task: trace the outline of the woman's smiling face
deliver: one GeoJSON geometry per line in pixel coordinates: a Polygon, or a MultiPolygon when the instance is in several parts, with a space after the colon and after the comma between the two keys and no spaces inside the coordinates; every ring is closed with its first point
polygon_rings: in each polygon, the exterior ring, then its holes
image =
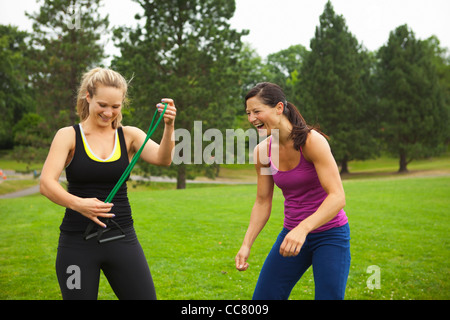
{"type": "Polygon", "coordinates": [[[103,86],[101,85],[96,88],[96,91],[93,97],[87,96],[87,100],[89,104],[89,117],[97,123],[102,126],[111,125],[114,120],[120,115],[121,111],[122,104],[124,96],[123,90],[113,87],[103,86]]]}
{"type": "Polygon", "coordinates": [[[257,130],[259,135],[271,135],[270,130],[276,128],[275,124],[276,118],[276,109],[262,103],[262,102],[257,96],[250,98],[246,101],[246,112],[248,116],[248,120],[251,124],[255,126],[257,130]]]}

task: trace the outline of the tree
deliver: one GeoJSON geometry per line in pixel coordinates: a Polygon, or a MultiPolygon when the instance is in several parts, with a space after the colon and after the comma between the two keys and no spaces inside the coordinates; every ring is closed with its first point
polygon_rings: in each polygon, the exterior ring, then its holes
{"type": "Polygon", "coordinates": [[[44,118],[34,113],[31,112],[24,115],[19,122],[14,125],[12,132],[14,139],[14,149],[11,156],[19,161],[28,163],[39,162],[44,162],[48,152],[48,146],[51,142],[51,133],[49,130],[47,123],[44,118]]]}
{"type": "Polygon", "coordinates": [[[343,17],[335,14],[334,10],[329,0],[320,18],[320,25],[316,27],[315,36],[310,43],[311,51],[306,57],[301,69],[298,91],[302,96],[302,112],[307,122],[319,123],[321,128],[330,138],[330,144],[337,162],[341,165],[341,173],[348,173],[348,161],[355,159],[368,159],[377,150],[374,135],[377,131],[374,127],[374,114],[373,102],[367,90],[370,79],[370,61],[369,56],[358,43],[357,39],[349,32],[343,17]]]}
{"type": "MultiPolygon", "coordinates": [[[[136,15],[138,20],[144,20],[144,24],[135,29],[121,27],[115,31],[114,36],[121,51],[121,57],[116,57],[112,63],[113,68],[121,72],[128,78],[133,78],[130,93],[133,110],[132,117],[128,117],[127,121],[142,128],[146,128],[155,105],[162,97],[170,97],[174,99],[178,110],[176,122],[177,129],[185,129],[192,134],[195,121],[201,121],[203,131],[212,128],[222,129],[231,128],[237,110],[241,111],[239,78],[241,78],[238,60],[242,46],[240,38],[246,32],[238,32],[230,28],[228,20],[233,16],[235,9],[235,0],[136,0],[144,10],[143,16],[136,15]]],[[[189,166],[182,161],[165,174],[177,176],[177,188],[185,188],[187,176],[192,176],[201,170],[212,176],[217,170],[216,164],[208,165],[201,163],[189,166]]],[[[155,139],[159,138],[162,130],[156,130],[155,139]]],[[[148,171],[155,168],[140,164],[148,171]]],[[[190,145],[194,147],[195,141],[190,145]]]]}
{"type": "Polygon", "coordinates": [[[33,110],[35,106],[34,102],[32,89],[29,87],[27,79],[27,50],[25,40],[29,34],[23,31],[19,31],[17,27],[0,25],[0,112],[2,116],[0,119],[0,149],[8,149],[13,147],[13,141],[12,128],[22,117],[26,113],[33,110]]]}
{"type": "MultiPolygon", "coordinates": [[[[450,117],[450,58],[449,49],[440,47],[440,41],[436,36],[432,36],[424,41],[428,47],[430,51],[436,71],[439,83],[442,90],[443,100],[445,110],[444,113],[446,115],[447,122],[450,117]]],[[[448,145],[450,141],[450,133],[449,126],[445,124],[443,135],[447,137],[444,138],[444,144],[448,145]]]]}
{"type": "Polygon", "coordinates": [[[267,80],[270,82],[275,83],[283,87],[285,93],[289,101],[295,104],[293,105],[299,106],[300,100],[298,90],[300,78],[299,77],[302,64],[309,52],[303,45],[293,45],[288,48],[275,53],[268,55],[267,60],[266,68],[270,78],[267,80]]]}
{"type": "Polygon", "coordinates": [[[407,25],[402,25],[391,32],[387,44],[381,47],[378,53],[379,62],[377,69],[377,79],[379,86],[380,105],[383,112],[383,137],[389,152],[399,157],[399,172],[406,172],[408,163],[415,159],[439,154],[443,149],[444,144],[449,136],[449,129],[448,122],[449,110],[445,103],[445,92],[442,88],[437,75],[434,55],[429,42],[416,39],[413,31],[409,29],[407,25]]]}
{"type": "MultiPolygon", "coordinates": [[[[273,77],[267,66],[266,62],[249,43],[245,43],[241,51],[240,56],[238,63],[241,71],[241,78],[239,84],[241,87],[241,98],[244,102],[244,98],[250,89],[251,90],[258,82],[271,81],[273,77]]],[[[247,119],[247,114],[244,112],[243,114],[239,114],[238,116],[247,119]]]]}
{"type": "Polygon", "coordinates": [[[104,57],[103,45],[99,43],[101,35],[109,25],[108,17],[100,17],[98,10],[100,6],[101,0],[44,0],[38,13],[31,14],[27,12],[27,16],[33,20],[33,33],[30,47],[34,48],[33,52],[34,62],[32,66],[33,75],[32,79],[33,85],[37,90],[36,95],[37,103],[37,113],[44,117],[53,130],[65,125],[73,124],[76,120],[76,92],[82,74],[89,68],[99,65],[104,57]]]}

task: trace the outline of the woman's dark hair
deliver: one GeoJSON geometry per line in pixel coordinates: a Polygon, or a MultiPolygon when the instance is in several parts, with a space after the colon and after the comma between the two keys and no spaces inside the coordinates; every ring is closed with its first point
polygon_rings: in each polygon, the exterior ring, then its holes
{"type": "Polygon", "coordinates": [[[313,129],[314,129],[323,134],[320,130],[307,124],[303,117],[298,110],[292,103],[288,102],[282,89],[278,85],[268,82],[264,82],[258,84],[248,92],[245,98],[245,106],[248,99],[255,97],[259,98],[264,104],[272,107],[273,108],[280,102],[282,102],[284,106],[283,113],[289,120],[293,127],[289,137],[294,141],[294,147],[297,151],[305,144],[308,133],[313,129]]]}

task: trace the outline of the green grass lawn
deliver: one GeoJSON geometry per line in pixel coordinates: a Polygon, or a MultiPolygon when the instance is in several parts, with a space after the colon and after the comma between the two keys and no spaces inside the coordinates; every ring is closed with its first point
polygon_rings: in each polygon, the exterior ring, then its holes
{"type": "MultiPolygon", "coordinates": [[[[282,226],[283,197],[277,188],[275,194],[272,215],[266,227],[255,242],[249,261],[251,267],[245,272],[238,272],[234,266],[234,257],[240,247],[248,222],[256,191],[256,185],[214,186],[181,190],[159,190],[131,189],[130,196],[137,233],[149,263],[159,299],[163,300],[210,299],[250,299],[260,270],[267,254],[282,226]]],[[[352,261],[345,299],[450,299],[449,263],[450,189],[450,176],[446,177],[361,179],[344,181],[347,199],[346,211],[350,221],[352,261]],[[380,268],[381,289],[369,289],[366,283],[371,274],[366,271],[372,265],[380,268]]],[[[13,199],[0,199],[0,299],[61,299],[54,269],[59,227],[64,210],[40,195],[13,199]]],[[[290,299],[314,299],[314,286],[310,269],[293,290],[290,299]]],[[[106,280],[102,276],[98,299],[116,299],[106,280]]]]}

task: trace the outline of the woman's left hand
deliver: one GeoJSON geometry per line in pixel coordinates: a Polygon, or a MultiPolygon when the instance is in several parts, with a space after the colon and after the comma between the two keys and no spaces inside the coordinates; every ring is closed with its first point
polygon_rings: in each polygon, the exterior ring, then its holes
{"type": "Polygon", "coordinates": [[[297,256],[299,253],[305,241],[306,237],[308,233],[300,227],[296,227],[289,232],[285,237],[280,247],[279,251],[282,256],[286,257],[297,256]]]}
{"type": "Polygon", "coordinates": [[[163,117],[166,125],[173,125],[175,120],[176,114],[177,109],[176,108],[173,100],[169,98],[165,98],[161,100],[161,103],[159,103],[155,106],[157,107],[159,112],[163,111],[165,106],[164,103],[167,103],[168,105],[163,117]]]}

